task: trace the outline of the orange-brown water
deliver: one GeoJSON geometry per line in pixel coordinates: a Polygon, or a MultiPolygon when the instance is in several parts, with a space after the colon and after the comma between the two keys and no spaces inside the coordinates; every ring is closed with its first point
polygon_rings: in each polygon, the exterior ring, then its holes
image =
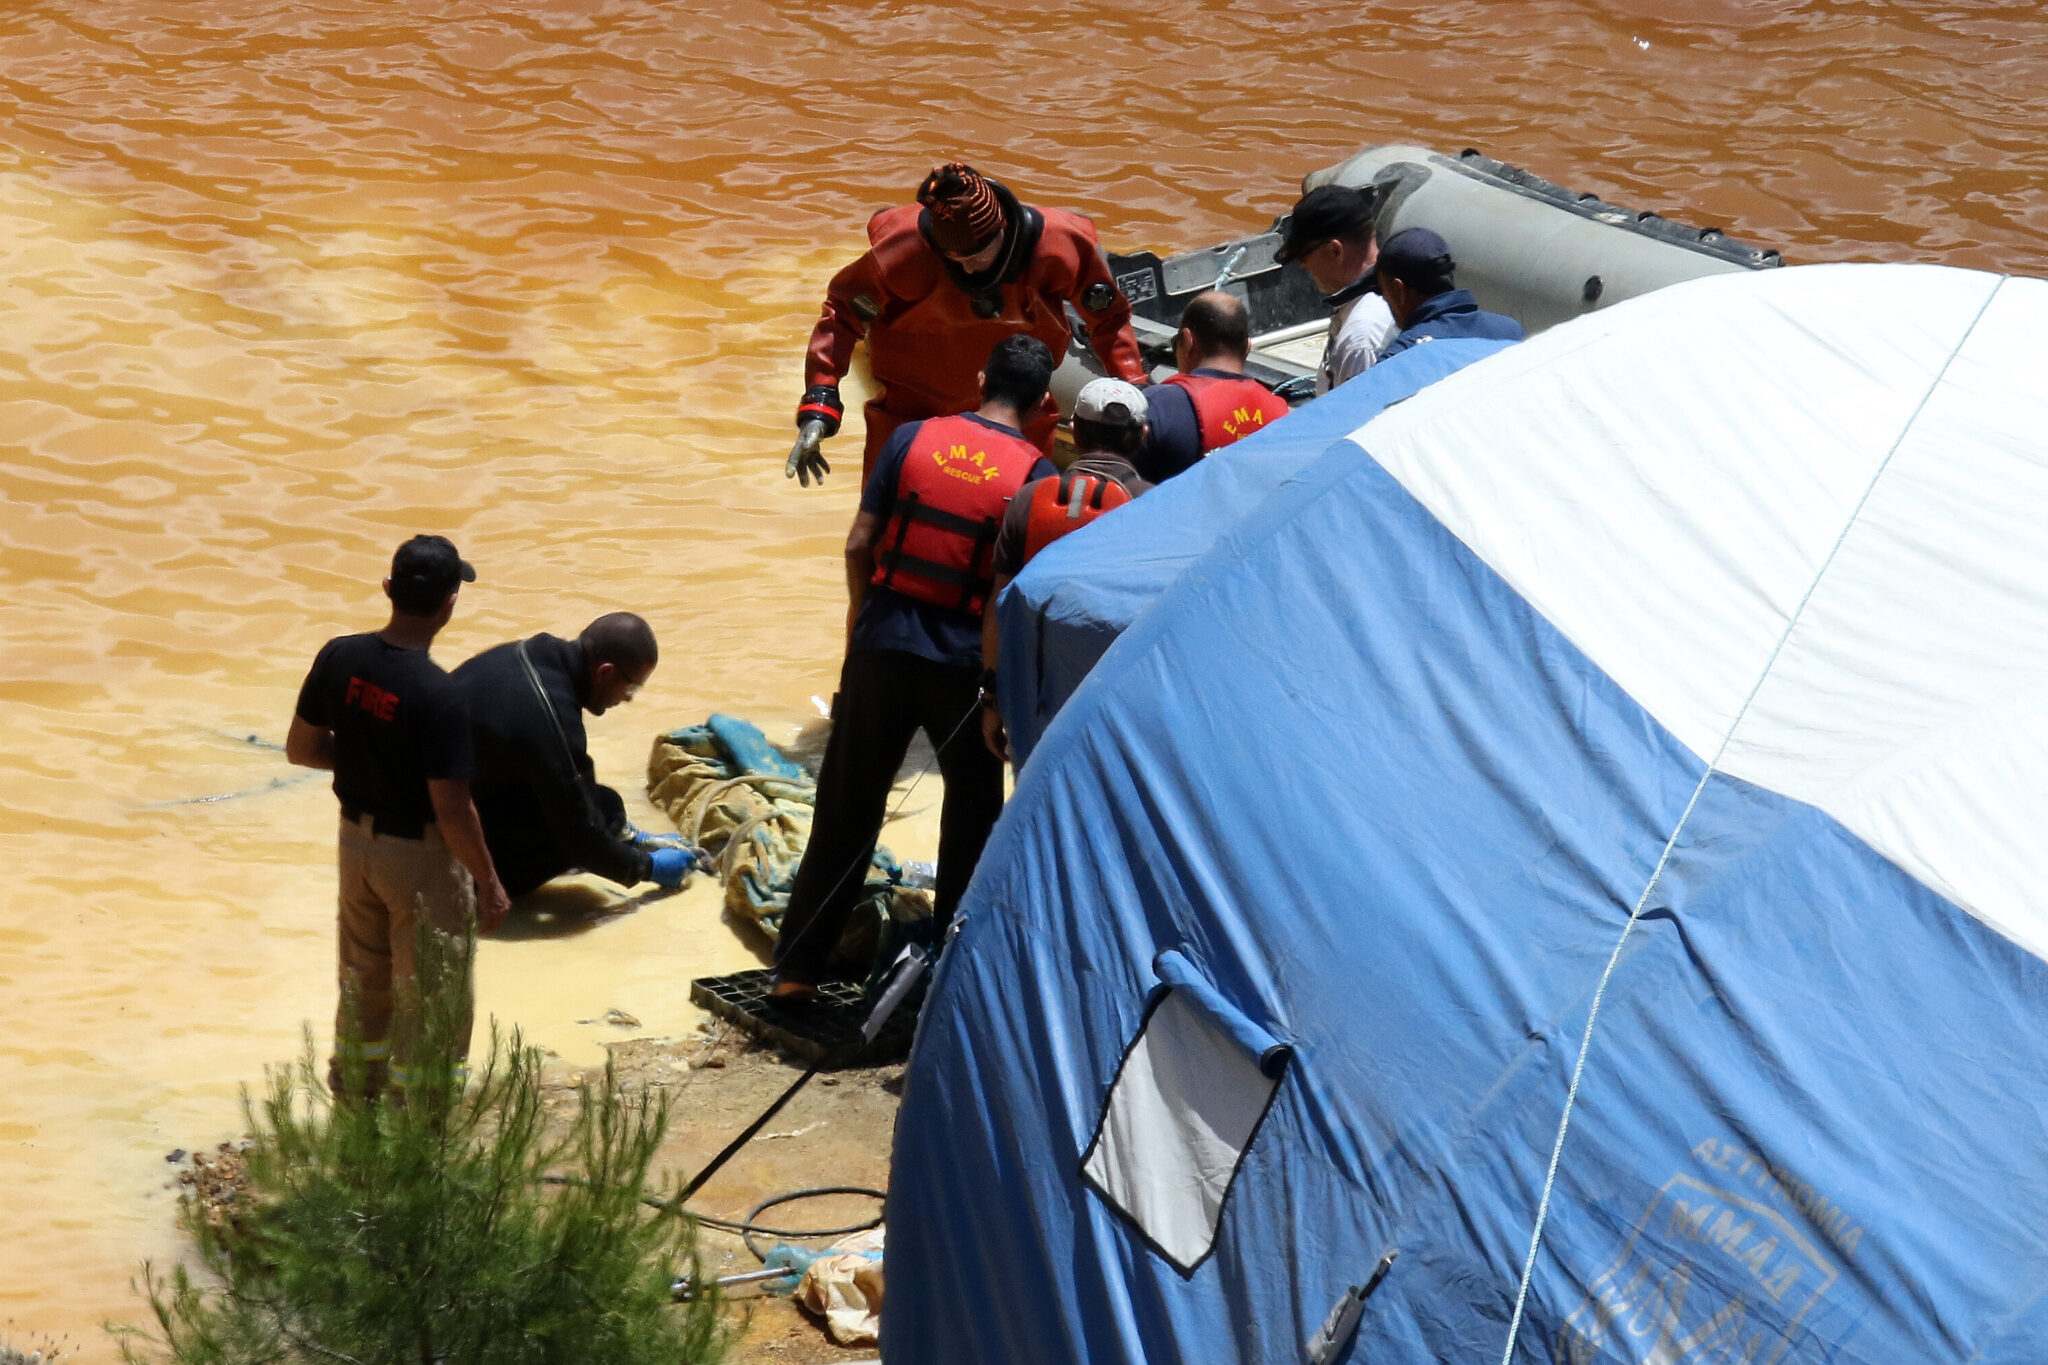
{"type": "MultiPolygon", "coordinates": [[[[599,769],[632,791],[653,730],[725,708],[787,733],[831,687],[842,624],[838,542],[851,508],[857,436],[834,443],[841,471],[821,493],[782,480],[803,341],[824,277],[859,248],[866,215],[903,197],[931,162],[964,154],[1036,200],[1092,213],[1109,244],[1180,248],[1256,229],[1287,206],[1299,176],[1371,141],[1477,148],[1613,200],[1728,229],[1797,260],[1924,259],[2037,274],[2048,264],[2047,24],[2030,4],[1697,0],[1437,0],[1429,5],[955,3],[697,4],[628,0],[13,0],[0,20],[0,630],[0,1322],[94,1336],[101,1319],[137,1315],[126,1281],[142,1256],[174,1254],[163,1152],[233,1134],[235,1092],[331,1009],[332,798],[244,736],[280,740],[301,672],[322,639],[379,622],[377,583],[393,543],[419,529],[452,534],[481,571],[437,653],[450,664],[489,643],[627,606],[655,622],[667,656],[639,703],[592,725],[599,769]]],[[[604,1008],[623,1007],[657,1033],[690,1027],[684,979],[751,960],[700,891],[570,934],[544,924],[484,949],[484,1007],[574,1059],[596,1057],[604,1008]]]]}

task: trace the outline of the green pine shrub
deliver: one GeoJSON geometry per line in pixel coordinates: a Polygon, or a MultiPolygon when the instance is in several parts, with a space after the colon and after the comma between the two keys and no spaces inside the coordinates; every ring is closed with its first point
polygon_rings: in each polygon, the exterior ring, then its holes
{"type": "MultiPolygon", "coordinates": [[[[309,1033],[301,1062],[271,1071],[260,1103],[245,1093],[248,1190],[229,1219],[210,1219],[200,1201],[187,1196],[179,1213],[205,1273],[143,1266],[143,1280],[158,1332],[122,1329],[122,1355],[129,1365],[689,1365],[718,1360],[725,1345],[714,1300],[672,1303],[671,1281],[695,1268],[693,1225],[674,1203],[649,1209],[649,1169],[670,1119],[669,1098],[622,1094],[609,1064],[599,1085],[583,1084],[572,1123],[551,1125],[543,1102],[540,1051],[492,1032],[488,1061],[466,1084],[443,1041],[459,1026],[453,991],[429,992],[422,1041],[402,1102],[331,1099],[309,1033]],[[567,1183],[542,1183],[554,1171],[571,1175],[567,1183]]],[[[448,950],[422,944],[421,973],[449,979],[448,950]]]]}

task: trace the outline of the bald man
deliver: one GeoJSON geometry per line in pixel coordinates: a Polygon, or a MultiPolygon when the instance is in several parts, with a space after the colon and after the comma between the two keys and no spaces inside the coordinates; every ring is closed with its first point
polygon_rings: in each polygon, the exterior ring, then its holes
{"type": "Polygon", "coordinates": [[[1146,391],[1151,433],[1134,461],[1140,476],[1155,484],[1182,472],[1214,450],[1231,445],[1287,415],[1289,406],[1262,383],[1244,374],[1250,341],[1248,313],[1242,299],[1218,290],[1197,295],[1186,306],[1173,345],[1178,374],[1146,391]]]}
{"type": "Polygon", "coordinates": [[[598,716],[633,699],[657,666],[659,648],[647,621],[629,612],[612,612],[594,619],[574,641],[544,634],[488,649],[457,668],[451,676],[468,701],[477,764],[472,789],[486,840],[508,893],[517,896],[575,868],[590,872],[628,888],[649,881],[672,887],[681,885],[694,860],[685,850],[637,845],[618,792],[597,782],[588,750],[582,713],[598,716]]]}

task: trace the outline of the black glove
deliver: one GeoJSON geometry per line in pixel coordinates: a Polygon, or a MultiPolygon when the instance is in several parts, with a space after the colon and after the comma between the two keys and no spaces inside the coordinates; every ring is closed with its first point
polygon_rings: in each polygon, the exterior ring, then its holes
{"type": "Polygon", "coordinates": [[[798,478],[801,485],[807,487],[814,479],[821,484],[830,467],[820,452],[821,442],[839,431],[843,407],[836,386],[816,385],[807,390],[798,411],[797,418],[800,434],[792,448],[785,467],[785,476],[798,478]]]}
{"type": "Polygon", "coordinates": [[[829,385],[815,385],[805,391],[796,416],[796,423],[801,431],[813,419],[820,420],[824,426],[823,437],[828,438],[837,434],[840,428],[844,409],[837,387],[829,385]]]}

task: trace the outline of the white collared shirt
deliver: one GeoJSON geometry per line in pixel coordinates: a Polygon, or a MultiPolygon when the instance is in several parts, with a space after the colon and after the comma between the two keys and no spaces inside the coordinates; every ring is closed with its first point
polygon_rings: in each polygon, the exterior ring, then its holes
{"type": "Polygon", "coordinates": [[[1339,307],[1332,317],[1323,360],[1317,375],[1316,393],[1320,395],[1371,367],[1381,349],[1395,334],[1397,329],[1389,307],[1377,292],[1369,292],[1339,307]]]}

